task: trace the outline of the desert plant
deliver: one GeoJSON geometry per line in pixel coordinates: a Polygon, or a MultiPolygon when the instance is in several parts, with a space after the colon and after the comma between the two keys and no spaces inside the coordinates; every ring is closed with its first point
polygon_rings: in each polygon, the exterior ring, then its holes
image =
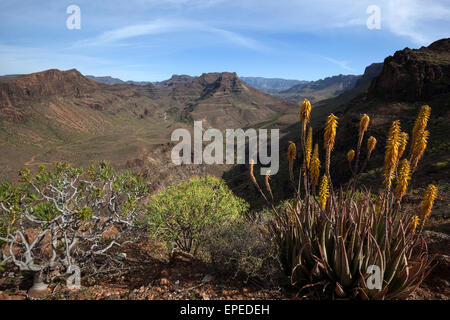
{"type": "Polygon", "coordinates": [[[106,256],[109,249],[115,245],[120,246],[127,230],[133,226],[139,200],[147,194],[147,186],[143,178],[127,172],[118,175],[106,161],[92,166],[85,172],[82,168],[75,168],[64,162],[55,162],[53,168],[41,166],[38,173],[33,175],[28,169],[20,170],[21,186],[15,187],[10,184],[1,184],[0,189],[0,240],[4,247],[2,251],[4,261],[11,262],[22,270],[35,272],[35,282],[41,283],[45,272],[48,279],[60,275],[61,270],[68,270],[75,265],[82,270],[86,268],[96,268],[95,257],[106,256]],[[104,243],[100,240],[107,233],[113,234],[110,242],[104,243]]]}
{"type": "Polygon", "coordinates": [[[211,263],[215,269],[224,274],[240,278],[265,281],[274,281],[280,269],[276,256],[276,247],[267,239],[271,236],[267,228],[268,216],[263,213],[259,213],[256,219],[252,219],[238,220],[224,225],[219,228],[212,228],[208,230],[201,253],[205,260],[211,263]]]}
{"type": "Polygon", "coordinates": [[[194,177],[187,181],[167,188],[152,196],[147,206],[145,222],[154,238],[163,241],[170,250],[175,245],[180,249],[189,253],[197,254],[198,250],[201,246],[208,229],[221,227],[225,224],[244,218],[244,215],[248,208],[248,204],[240,198],[234,195],[222,179],[211,176],[194,177]]]}
{"type": "MultiPolygon", "coordinates": [[[[361,145],[370,121],[368,115],[363,116],[360,123],[356,152],[351,150],[347,156],[353,176],[352,182],[334,191],[329,169],[331,160],[331,152],[335,143],[336,131],[338,125],[337,118],[332,114],[328,117],[324,133],[325,171],[320,182],[318,197],[314,192],[314,186],[318,184],[318,175],[316,167],[313,180],[304,179],[305,194],[302,198],[298,189],[295,196],[282,211],[270,203],[274,216],[271,231],[279,252],[279,258],[286,273],[290,277],[292,285],[320,296],[325,293],[332,297],[374,299],[397,299],[406,297],[419,286],[429,271],[431,261],[428,257],[426,245],[422,235],[423,221],[419,229],[419,221],[426,219],[431,210],[437,191],[433,185],[428,187],[421,205],[421,217],[402,210],[401,201],[406,192],[411,173],[410,160],[399,160],[406,147],[407,136],[401,132],[399,121],[394,121],[389,133],[386,148],[384,175],[385,188],[376,198],[364,185],[361,190],[356,190],[354,182],[362,170],[358,166],[361,145]],[[374,270],[378,270],[378,284],[371,283],[374,270]],[[391,188],[392,183],[396,177],[396,188],[391,188]]],[[[422,156],[424,149],[423,137],[429,109],[425,108],[421,113],[413,134],[417,146],[410,157],[415,161],[422,156]]],[[[375,137],[370,137],[367,142],[368,151],[366,160],[362,167],[364,169],[375,147],[376,141],[375,137]]],[[[306,130],[304,122],[301,122],[302,132],[306,130]]],[[[318,155],[314,155],[315,161],[319,163],[318,155]]],[[[304,111],[300,110],[301,119],[304,111]]]]}

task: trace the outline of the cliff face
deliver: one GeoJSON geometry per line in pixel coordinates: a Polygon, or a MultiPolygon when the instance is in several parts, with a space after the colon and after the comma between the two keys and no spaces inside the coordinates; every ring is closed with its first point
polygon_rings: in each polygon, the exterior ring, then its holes
{"type": "Polygon", "coordinates": [[[425,100],[429,99],[436,95],[447,93],[450,91],[450,38],[446,38],[435,42],[429,46],[414,50],[407,48],[397,52],[392,56],[387,57],[384,62],[383,69],[379,77],[374,80],[369,89],[369,97],[381,97],[386,100],[408,101],[425,100]]]}
{"type": "Polygon", "coordinates": [[[380,75],[383,69],[383,63],[372,63],[372,64],[366,67],[364,73],[358,80],[356,83],[355,88],[357,87],[364,86],[369,86],[372,80],[380,75]]]}

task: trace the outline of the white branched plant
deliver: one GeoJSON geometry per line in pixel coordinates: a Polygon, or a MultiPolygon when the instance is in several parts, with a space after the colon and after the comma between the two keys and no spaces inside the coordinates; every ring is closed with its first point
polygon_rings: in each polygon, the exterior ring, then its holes
{"type": "Polygon", "coordinates": [[[65,271],[70,271],[74,265],[82,270],[88,268],[98,271],[96,256],[105,258],[99,268],[107,268],[110,262],[120,263],[120,259],[107,253],[114,246],[122,246],[126,241],[126,234],[135,224],[135,217],[139,207],[138,202],[148,193],[144,178],[128,173],[117,174],[106,161],[91,167],[85,172],[80,168],[74,168],[63,162],[56,162],[51,170],[41,166],[38,174],[32,176],[28,170],[20,171],[22,185],[16,187],[7,183],[0,185],[0,247],[2,251],[3,263],[14,263],[21,271],[35,271],[35,285],[42,287],[44,274],[49,280],[65,271]]]}

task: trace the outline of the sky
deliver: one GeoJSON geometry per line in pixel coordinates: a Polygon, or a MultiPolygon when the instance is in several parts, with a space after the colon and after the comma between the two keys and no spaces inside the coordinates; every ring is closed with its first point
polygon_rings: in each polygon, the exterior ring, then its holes
{"type": "Polygon", "coordinates": [[[254,76],[304,80],[316,80],[337,74],[362,74],[366,66],[374,62],[381,62],[388,56],[406,47],[419,48],[439,39],[450,37],[450,0],[326,0],[125,0],[96,1],[92,0],[0,0],[0,75],[31,73],[54,68],[65,70],[75,68],[84,74],[116,77],[124,80],[147,81],[160,81],[170,78],[172,74],[185,74],[197,76],[207,72],[236,72],[240,76],[254,76]],[[74,11],[67,9],[72,5],[79,6],[80,28],[68,28],[67,21],[76,22],[74,11]]]}

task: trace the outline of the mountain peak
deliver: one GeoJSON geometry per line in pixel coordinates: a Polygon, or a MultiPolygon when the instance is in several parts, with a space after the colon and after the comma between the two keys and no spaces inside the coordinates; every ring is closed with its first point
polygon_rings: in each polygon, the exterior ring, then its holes
{"type": "Polygon", "coordinates": [[[5,81],[0,81],[0,107],[9,107],[18,105],[39,98],[57,95],[62,96],[80,96],[93,91],[100,86],[99,84],[85,77],[77,69],[71,69],[66,71],[62,71],[58,69],[51,69],[26,75],[22,75],[5,81]]]}
{"type": "Polygon", "coordinates": [[[379,77],[375,78],[369,89],[369,96],[380,97],[387,100],[403,100],[407,101],[424,100],[428,99],[435,95],[445,93],[450,91],[450,39],[442,39],[433,43],[428,47],[423,47],[419,49],[412,49],[406,48],[397,52],[392,56],[387,57],[384,62],[382,71],[379,77]]]}
{"type": "Polygon", "coordinates": [[[444,38],[446,39],[441,39],[434,42],[428,46],[428,49],[435,51],[437,51],[450,52],[450,38],[444,38]]]}

